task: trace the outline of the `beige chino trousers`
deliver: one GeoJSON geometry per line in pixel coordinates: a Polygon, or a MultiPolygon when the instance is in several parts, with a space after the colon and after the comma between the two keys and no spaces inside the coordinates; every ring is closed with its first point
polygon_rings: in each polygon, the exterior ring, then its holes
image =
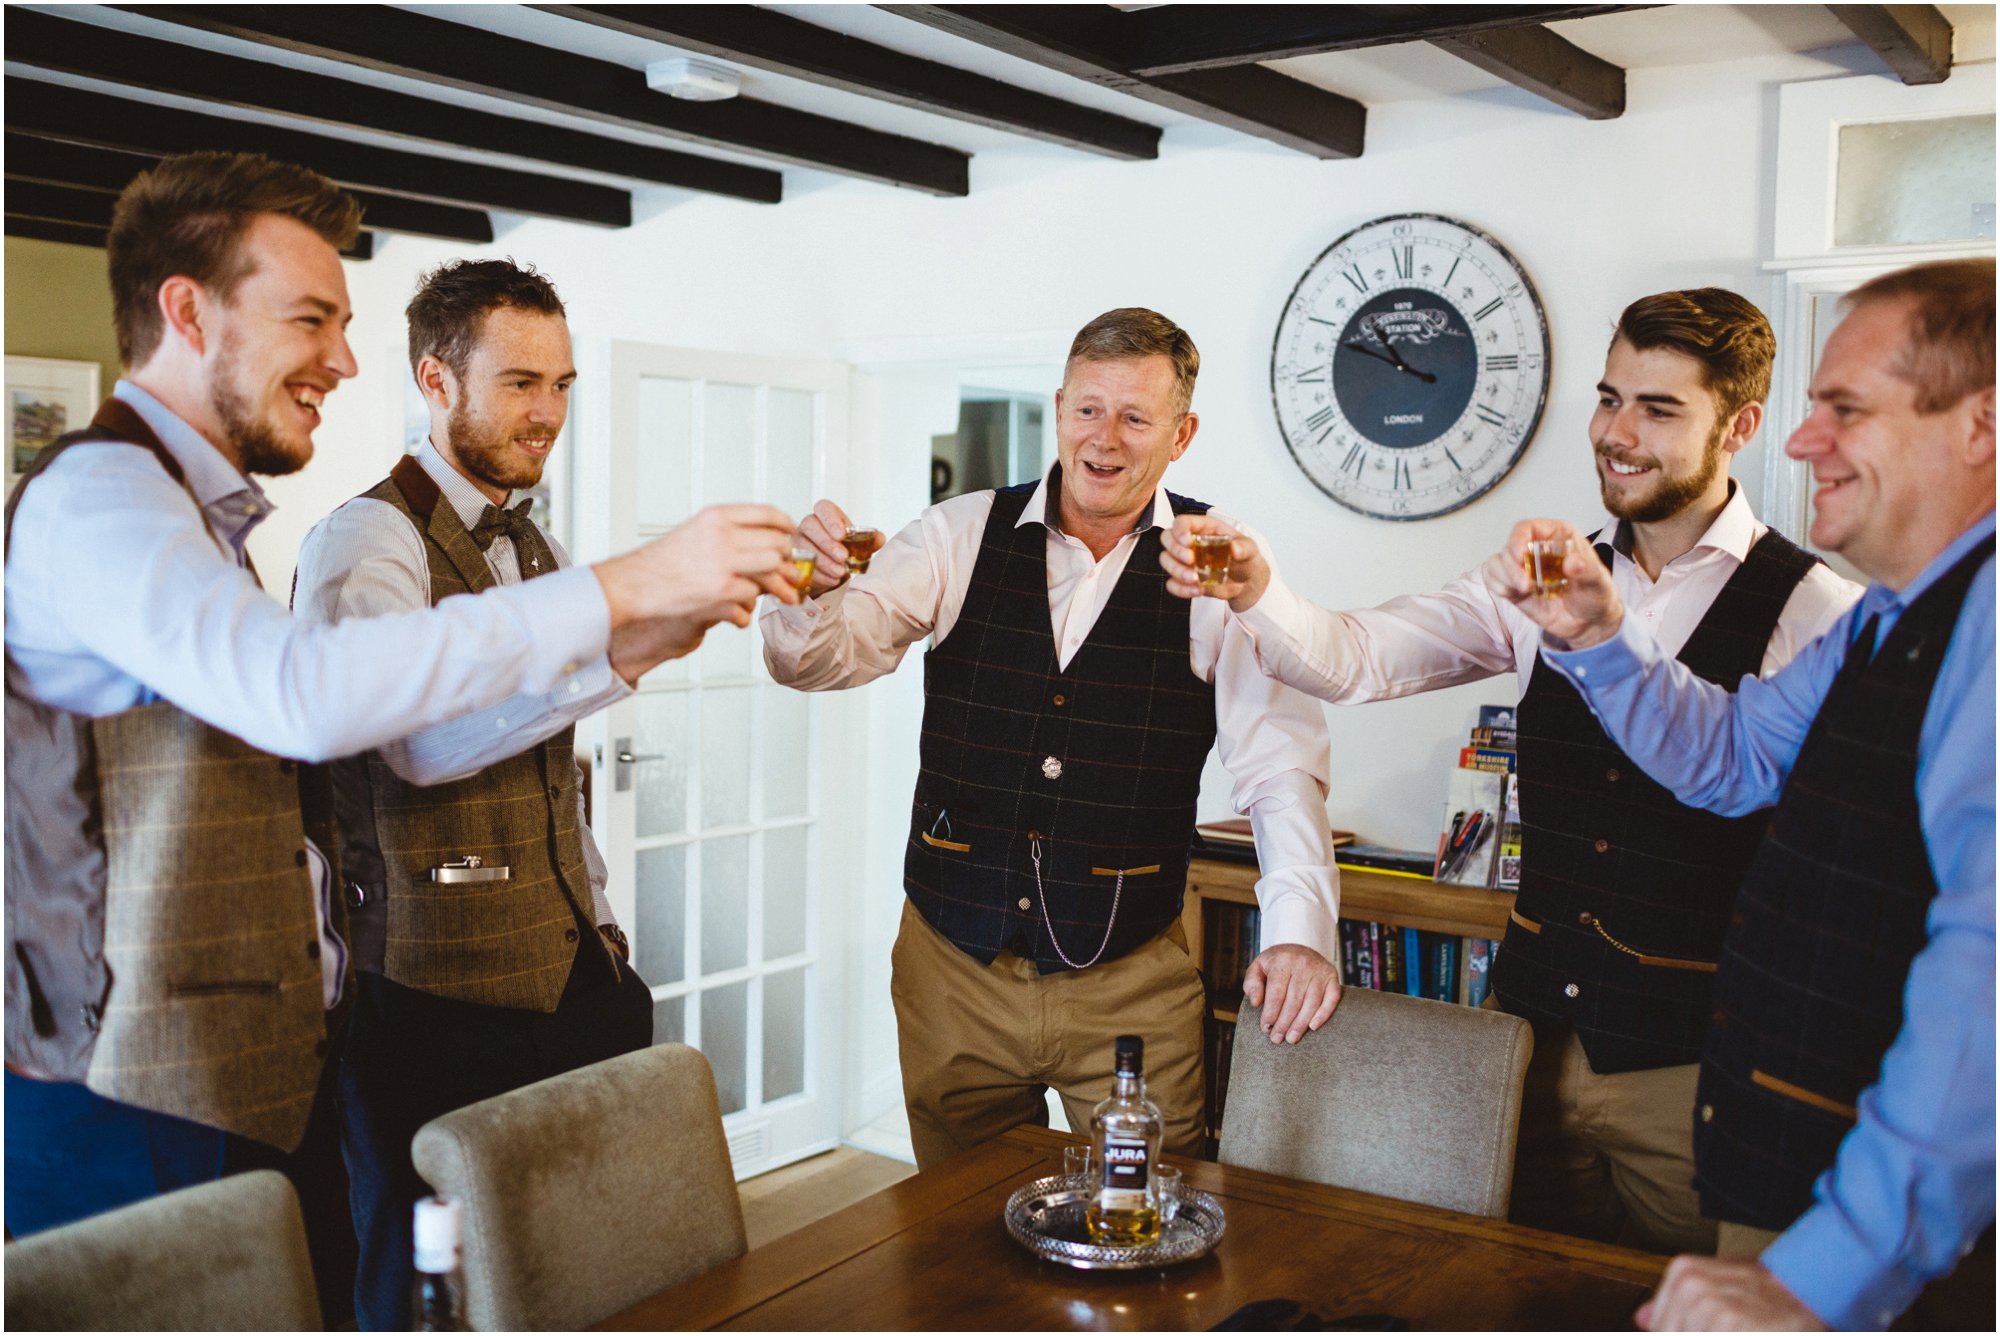
{"type": "Polygon", "coordinates": [[[906,900],[892,957],[892,985],[906,1104],[918,1166],[925,1169],[1021,1124],[1047,1124],[1046,1089],[1057,1090],[1073,1128],[1087,1138],[1092,1109],[1110,1093],[1116,1037],[1138,1034],[1145,1040],[1144,1070],[1149,1098],[1163,1111],[1165,1152],[1190,1157],[1200,1154],[1203,1133],[1202,1026],[1205,996],[1178,922],[1125,956],[1084,969],[1041,975],[1033,962],[1006,950],[985,967],[937,933],[906,900]]]}

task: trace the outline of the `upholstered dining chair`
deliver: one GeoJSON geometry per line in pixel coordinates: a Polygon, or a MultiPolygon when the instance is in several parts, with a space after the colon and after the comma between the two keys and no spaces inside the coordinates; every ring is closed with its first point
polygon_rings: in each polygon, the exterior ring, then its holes
{"type": "Polygon", "coordinates": [[[461,1201],[467,1320],[477,1330],[572,1330],[588,1326],[746,1251],[745,1229],[711,1069],[701,1053],[683,1044],[664,1044],[598,1063],[454,1111],[423,1126],[412,1143],[415,1168],[440,1193],[461,1201]]]}
{"type": "Polygon", "coordinates": [[[5,1324],[9,1330],[319,1330],[321,1320],[300,1208],[291,1184],[276,1171],[262,1170],[178,1191],[6,1244],[4,1256],[5,1324]]]}
{"type": "Polygon", "coordinates": [[[1218,1157],[1225,1163],[1494,1218],[1505,1218],[1509,1199],[1523,1083],[1534,1039],[1526,1021],[1507,1013],[1350,988],[1326,1025],[1294,1045],[1273,1044],[1259,1029],[1259,1011],[1246,1003],[1238,1014],[1218,1157]]]}

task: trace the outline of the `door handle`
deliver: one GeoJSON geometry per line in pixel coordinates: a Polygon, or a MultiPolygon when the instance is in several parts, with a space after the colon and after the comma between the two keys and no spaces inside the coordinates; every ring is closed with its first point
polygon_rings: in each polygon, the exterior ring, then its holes
{"type": "Polygon", "coordinates": [[[668,759],[666,755],[657,753],[637,754],[631,751],[633,740],[630,736],[614,739],[613,745],[614,763],[614,790],[620,792],[628,791],[632,788],[633,768],[637,763],[668,759]]]}

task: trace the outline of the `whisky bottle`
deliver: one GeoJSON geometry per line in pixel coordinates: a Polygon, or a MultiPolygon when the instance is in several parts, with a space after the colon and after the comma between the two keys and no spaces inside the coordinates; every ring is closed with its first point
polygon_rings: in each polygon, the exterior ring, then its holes
{"type": "Polygon", "coordinates": [[[420,1332],[460,1332],[469,1330],[463,1310],[464,1287],[460,1263],[460,1205],[453,1199],[430,1196],[417,1202],[414,1211],[414,1243],[413,1330],[420,1332]]]}
{"type": "Polygon", "coordinates": [[[1097,1105],[1092,1118],[1093,1151],[1102,1172],[1098,1194],[1086,1209],[1086,1224],[1093,1243],[1136,1246],[1158,1240],[1162,1226],[1150,1189],[1151,1170],[1159,1155],[1163,1126],[1161,1111],[1145,1097],[1143,1074],[1143,1039],[1129,1035],[1117,1038],[1114,1080],[1111,1096],[1097,1105]]]}

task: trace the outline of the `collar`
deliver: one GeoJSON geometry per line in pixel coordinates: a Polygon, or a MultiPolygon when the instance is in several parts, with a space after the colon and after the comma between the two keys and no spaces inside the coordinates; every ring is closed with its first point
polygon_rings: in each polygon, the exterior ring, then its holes
{"type": "MultiPolygon", "coordinates": [[[[1727,554],[1740,563],[1746,559],[1758,536],[1758,522],[1741,487],[1732,477],[1729,482],[1729,496],[1722,510],[1689,552],[1706,547],[1727,554]]],[[[1612,530],[1611,547],[1621,555],[1631,559],[1633,542],[1632,527],[1628,521],[1607,516],[1606,526],[1612,530]]]]}
{"type": "Polygon", "coordinates": [[[1990,510],[1950,544],[1902,591],[1895,591],[1878,582],[1871,582],[1864,597],[1864,603],[1870,611],[1904,610],[1915,601],[1976,546],[1994,536],[1996,527],[1995,512],[1990,510]]]}
{"type": "MultiPolygon", "coordinates": [[[[468,533],[476,526],[490,502],[478,488],[447,461],[427,437],[415,455],[417,462],[438,485],[441,493],[449,501],[468,533]]],[[[515,499],[515,494],[510,492],[502,510],[515,499]]]]}
{"type": "MultiPolygon", "coordinates": [[[[1050,467],[1029,497],[1016,524],[1017,528],[1033,523],[1041,523],[1053,531],[1061,531],[1054,506],[1060,484],[1061,465],[1059,461],[1050,467]]],[[[1174,522],[1173,510],[1164,488],[1156,489],[1149,517],[1143,511],[1131,532],[1142,533],[1151,528],[1171,528],[1174,522]]]]}
{"type": "Polygon", "coordinates": [[[118,380],[112,394],[136,412],[182,466],[187,486],[219,535],[239,548],[248,532],[276,509],[258,483],[239,472],[213,443],[148,392],[125,378],[118,380]]]}

